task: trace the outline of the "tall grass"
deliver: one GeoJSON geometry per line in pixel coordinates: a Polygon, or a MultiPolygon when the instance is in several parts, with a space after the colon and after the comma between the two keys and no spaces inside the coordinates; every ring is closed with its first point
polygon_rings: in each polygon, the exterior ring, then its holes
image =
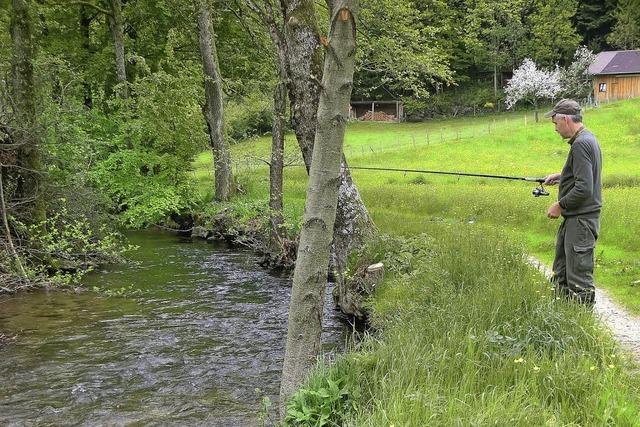
{"type": "Polygon", "coordinates": [[[379,333],[364,340],[355,352],[349,354],[328,371],[324,370],[310,381],[309,388],[317,387],[324,377],[342,381],[345,394],[342,413],[333,414],[344,425],[365,426],[458,426],[481,425],[526,426],[604,426],[640,426],[640,382],[629,375],[630,362],[624,359],[610,336],[584,307],[558,299],[540,274],[525,263],[523,247],[510,243],[502,233],[480,231],[470,226],[440,225],[432,228],[429,234],[407,240],[386,238],[372,244],[365,255],[385,262],[392,272],[372,302],[372,321],[379,333]]]}

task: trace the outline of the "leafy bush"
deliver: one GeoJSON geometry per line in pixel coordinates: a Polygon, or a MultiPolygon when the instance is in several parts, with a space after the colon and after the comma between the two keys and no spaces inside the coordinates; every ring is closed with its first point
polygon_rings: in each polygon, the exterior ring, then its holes
{"type": "Polygon", "coordinates": [[[404,104],[404,110],[409,119],[413,121],[436,117],[453,117],[477,114],[483,114],[494,111],[494,98],[493,87],[489,82],[475,85],[469,85],[448,89],[433,95],[424,100],[419,100],[407,99],[403,100],[404,104]]]}
{"type": "Polygon", "coordinates": [[[284,422],[288,426],[340,426],[355,407],[353,398],[359,395],[357,389],[351,387],[351,382],[345,377],[337,377],[341,372],[334,370],[332,375],[324,376],[317,376],[310,382],[309,387],[298,390],[288,402],[287,411],[284,422]]]}
{"type": "Polygon", "coordinates": [[[236,142],[252,136],[265,134],[271,131],[273,122],[272,115],[272,101],[269,96],[258,93],[254,93],[244,98],[237,100],[230,100],[225,107],[225,117],[227,128],[227,135],[236,142]]]}
{"type": "Polygon", "coordinates": [[[125,226],[140,227],[161,221],[172,214],[188,210],[199,201],[192,198],[197,192],[193,191],[188,173],[191,161],[206,145],[205,125],[199,105],[200,91],[200,77],[197,67],[184,67],[179,77],[160,71],[141,78],[131,85],[131,99],[114,101],[118,113],[111,118],[116,125],[112,130],[109,143],[110,149],[93,168],[92,177],[98,187],[112,200],[114,212],[120,214],[119,219],[125,226]]]}
{"type": "Polygon", "coordinates": [[[116,213],[120,214],[119,219],[124,225],[132,227],[140,227],[161,221],[169,215],[187,210],[199,202],[193,199],[195,192],[189,182],[184,163],[170,154],[160,154],[150,151],[128,150],[122,150],[112,154],[104,161],[99,164],[93,174],[100,187],[114,201],[116,213]]]}
{"type": "Polygon", "coordinates": [[[54,212],[43,222],[31,224],[25,224],[17,220],[13,220],[18,236],[24,236],[19,247],[19,251],[27,278],[33,281],[48,282],[58,285],[74,284],[97,264],[121,261],[124,252],[133,248],[125,244],[121,235],[109,229],[104,225],[97,229],[85,218],[75,216],[65,208],[66,199],[58,199],[59,208],[54,212]]]}

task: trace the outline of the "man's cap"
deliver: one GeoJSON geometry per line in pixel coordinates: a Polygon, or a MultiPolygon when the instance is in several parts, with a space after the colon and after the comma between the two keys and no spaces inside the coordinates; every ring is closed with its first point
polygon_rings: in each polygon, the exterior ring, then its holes
{"type": "Polygon", "coordinates": [[[557,114],[572,115],[576,115],[580,114],[581,108],[577,101],[570,99],[561,99],[553,108],[553,109],[545,114],[545,117],[552,117],[557,114]]]}

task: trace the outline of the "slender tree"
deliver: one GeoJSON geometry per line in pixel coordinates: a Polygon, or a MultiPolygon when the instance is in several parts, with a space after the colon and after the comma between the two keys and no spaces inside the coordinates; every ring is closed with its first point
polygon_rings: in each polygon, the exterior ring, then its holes
{"type": "Polygon", "coordinates": [[[13,47],[12,81],[13,85],[13,105],[15,121],[13,138],[14,142],[18,146],[16,163],[19,169],[16,195],[26,204],[31,207],[28,212],[28,220],[35,223],[43,221],[45,217],[45,209],[41,194],[41,179],[42,165],[37,128],[33,71],[33,50],[29,4],[27,0],[13,0],[13,6],[11,24],[11,36],[13,47]]]}
{"type": "Polygon", "coordinates": [[[232,172],[229,148],[224,138],[224,111],[222,85],[222,80],[216,48],[215,37],[211,24],[209,7],[206,0],[195,0],[195,4],[197,19],[199,46],[204,74],[205,104],[203,111],[208,129],[211,148],[213,152],[215,181],[215,200],[224,201],[229,200],[232,190],[232,172]]]}
{"type": "Polygon", "coordinates": [[[327,265],[331,249],[331,232],[335,222],[340,183],[343,140],[353,82],[357,10],[357,0],[338,0],[332,3],[329,36],[326,46],[326,52],[318,113],[318,123],[313,150],[302,231],[294,275],[289,317],[287,340],[280,396],[280,408],[283,415],[287,400],[306,378],[315,363],[320,350],[324,293],[327,279],[327,265]]]}
{"type": "MultiPolygon", "coordinates": [[[[284,34],[288,62],[289,78],[289,96],[291,104],[292,123],[308,172],[310,168],[317,125],[317,116],[321,90],[323,52],[320,42],[323,38],[320,34],[315,12],[313,0],[281,0],[284,19],[284,34]]],[[[335,269],[339,297],[346,292],[343,274],[345,261],[348,253],[360,247],[364,240],[373,231],[373,224],[349,171],[345,157],[342,156],[338,201],[338,210],[333,231],[334,241],[332,253],[332,264],[335,269]]],[[[330,11],[332,2],[328,1],[330,11]]]]}
{"type": "MultiPolygon", "coordinates": [[[[81,40],[83,51],[83,55],[86,59],[91,52],[90,31],[91,22],[93,20],[89,13],[87,5],[80,5],[79,20],[81,40]]],[[[90,110],[93,106],[92,87],[86,76],[84,76],[83,87],[84,106],[90,110]]]]}
{"type": "Polygon", "coordinates": [[[257,15],[269,32],[275,53],[278,79],[273,91],[273,115],[272,136],[271,159],[269,163],[270,175],[269,205],[270,209],[270,247],[276,251],[281,248],[282,238],[282,225],[284,221],[283,212],[283,179],[284,157],[284,143],[286,104],[288,99],[287,86],[289,82],[289,74],[285,41],[282,27],[277,23],[283,21],[278,18],[278,10],[274,8],[270,0],[263,0],[261,5],[251,0],[246,0],[246,4],[257,15]]]}
{"type": "Polygon", "coordinates": [[[116,66],[116,72],[118,84],[120,85],[119,94],[121,98],[126,99],[129,95],[127,84],[127,79],[125,53],[124,38],[124,27],[122,13],[122,5],[121,0],[108,0],[109,11],[108,15],[109,25],[114,43],[116,66]]]}

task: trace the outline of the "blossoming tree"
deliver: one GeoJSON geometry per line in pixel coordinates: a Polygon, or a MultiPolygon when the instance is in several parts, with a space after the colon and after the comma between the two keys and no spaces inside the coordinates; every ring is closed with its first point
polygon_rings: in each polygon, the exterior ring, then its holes
{"type": "Polygon", "coordinates": [[[590,96],[593,88],[592,83],[592,77],[589,71],[589,67],[595,59],[596,55],[585,46],[581,46],[576,51],[574,55],[573,61],[567,68],[562,71],[561,80],[561,84],[563,87],[563,97],[584,98],[590,96]]]}
{"type": "Polygon", "coordinates": [[[561,72],[559,68],[550,71],[538,68],[533,60],[528,58],[523,61],[520,67],[514,70],[513,77],[505,88],[507,108],[511,108],[519,101],[523,101],[528,102],[534,106],[536,123],[538,120],[538,102],[542,99],[553,99],[562,91],[561,78],[561,72]]]}

